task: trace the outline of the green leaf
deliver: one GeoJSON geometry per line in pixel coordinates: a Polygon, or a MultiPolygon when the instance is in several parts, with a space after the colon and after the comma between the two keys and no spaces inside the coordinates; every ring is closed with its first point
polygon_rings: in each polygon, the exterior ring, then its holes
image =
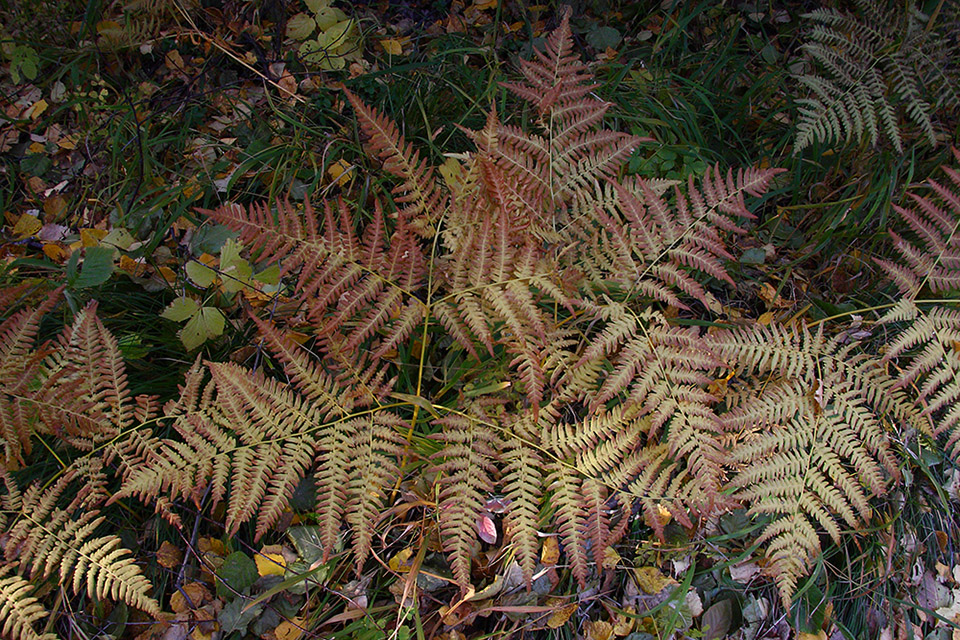
{"type": "Polygon", "coordinates": [[[267,267],[253,276],[254,279],[266,285],[275,285],[279,283],[280,275],[280,269],[278,265],[274,264],[267,267]]]}
{"type": "Polygon", "coordinates": [[[320,527],[311,525],[312,526],[298,526],[292,527],[286,532],[294,546],[300,559],[310,565],[323,557],[323,545],[320,536],[320,527]]]}
{"type": "Polygon", "coordinates": [[[243,634],[247,633],[247,628],[250,623],[260,615],[263,610],[263,605],[258,605],[249,609],[244,610],[244,599],[239,597],[232,600],[226,604],[218,615],[218,619],[221,627],[220,631],[226,634],[230,634],[239,630],[243,634]]]}
{"type": "Polygon", "coordinates": [[[305,3],[309,11],[316,14],[323,9],[328,7],[330,3],[330,0],[305,0],[305,3]]]}
{"type": "Polygon", "coordinates": [[[211,286],[216,279],[217,275],[216,271],[209,267],[198,261],[192,260],[186,264],[185,270],[190,280],[200,287],[205,288],[211,286]]]}
{"type": "Polygon", "coordinates": [[[337,23],[348,19],[347,15],[339,9],[326,6],[315,11],[315,20],[319,29],[322,31],[328,29],[337,23]]]}
{"type": "Polygon", "coordinates": [[[217,573],[218,580],[216,588],[219,596],[224,598],[232,596],[234,591],[242,593],[251,587],[259,578],[259,574],[255,562],[243,552],[237,551],[227,556],[217,573]]]}
{"type": "Polygon", "coordinates": [[[300,13],[291,17],[287,23],[287,36],[295,40],[300,41],[307,39],[314,31],[317,27],[316,20],[305,13],[300,13]]]}
{"type": "Polygon", "coordinates": [[[200,305],[195,299],[187,297],[181,297],[173,301],[160,315],[163,318],[177,322],[182,322],[191,318],[199,311],[200,305]]]}
{"type": "Polygon", "coordinates": [[[198,347],[210,338],[214,338],[222,334],[225,324],[225,318],[219,310],[213,307],[202,307],[187,323],[179,333],[180,338],[185,347],[189,351],[198,347]]]}
{"type": "Polygon", "coordinates": [[[88,247],[85,252],[81,270],[77,278],[73,281],[72,286],[77,289],[97,286],[107,281],[113,273],[113,249],[109,247],[88,247]]]}
{"type": "Polygon", "coordinates": [[[744,251],[740,259],[741,264],[748,264],[757,265],[764,264],[766,257],[766,251],[762,248],[751,248],[744,251]]]}
{"type": "Polygon", "coordinates": [[[595,49],[601,51],[611,48],[616,48],[620,43],[622,38],[620,32],[614,28],[605,26],[593,30],[586,35],[587,42],[595,49]]]}
{"type": "Polygon", "coordinates": [[[224,244],[221,250],[220,267],[220,273],[222,280],[222,287],[225,292],[234,293],[249,285],[252,274],[252,268],[248,261],[240,256],[242,246],[236,239],[229,239],[224,244]]]}

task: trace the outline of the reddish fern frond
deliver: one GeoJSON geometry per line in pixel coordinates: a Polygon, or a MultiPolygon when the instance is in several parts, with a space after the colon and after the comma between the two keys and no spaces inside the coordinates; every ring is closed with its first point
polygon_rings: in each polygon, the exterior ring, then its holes
{"type": "Polygon", "coordinates": [[[301,215],[290,203],[278,202],[275,223],[272,210],[255,204],[247,212],[235,205],[203,213],[241,234],[240,240],[258,254],[260,261],[281,262],[284,274],[299,271],[297,289],[301,300],[306,303],[309,318],[318,327],[320,336],[341,334],[335,345],[347,358],[356,359],[355,352],[374,339],[381,331],[385,333],[384,346],[376,351],[381,354],[407,337],[423,318],[426,307],[414,296],[425,282],[426,260],[423,249],[409,224],[401,220],[392,232],[388,231],[380,204],[375,205],[373,218],[364,228],[361,239],[354,232],[351,212],[340,200],[335,208],[324,202],[322,216],[307,202],[301,215]]]}
{"type": "Polygon", "coordinates": [[[422,236],[429,237],[433,235],[435,222],[447,206],[449,195],[437,180],[434,169],[411,144],[406,142],[393,121],[364,103],[353,92],[343,89],[357,116],[362,130],[369,138],[366,144],[371,155],[378,157],[384,162],[383,168],[403,181],[393,191],[396,202],[406,205],[398,211],[401,221],[406,222],[422,236]]]}
{"type": "MultiPolygon", "coordinates": [[[[560,109],[582,101],[597,86],[587,68],[573,48],[573,40],[569,24],[570,10],[566,9],[563,13],[559,27],[553,31],[546,40],[544,50],[533,49],[535,61],[520,60],[520,71],[526,79],[526,83],[501,83],[504,87],[533,104],[537,109],[543,121],[560,109]]],[[[561,120],[576,119],[577,111],[569,112],[561,120]]]]}
{"type": "MultiPolygon", "coordinates": [[[[907,193],[915,206],[911,207],[893,206],[918,238],[914,243],[891,229],[890,234],[894,241],[894,247],[903,262],[876,260],[886,273],[896,284],[902,295],[916,298],[925,284],[934,293],[960,290],[960,170],[947,166],[941,166],[942,171],[949,178],[949,183],[943,184],[931,178],[925,181],[938,198],[922,196],[912,191],[907,193]]],[[[956,160],[960,163],[960,150],[953,148],[952,152],[956,160]]]]}
{"type": "MultiPolygon", "coordinates": [[[[0,326],[0,436],[3,440],[5,464],[9,469],[24,463],[23,454],[29,455],[32,449],[31,438],[36,426],[37,405],[35,401],[36,394],[30,387],[36,382],[41,363],[46,354],[44,347],[35,345],[40,319],[58,303],[62,288],[53,292],[39,305],[32,309],[23,309],[9,316],[0,326]]],[[[23,289],[12,289],[17,295],[23,289]]]]}

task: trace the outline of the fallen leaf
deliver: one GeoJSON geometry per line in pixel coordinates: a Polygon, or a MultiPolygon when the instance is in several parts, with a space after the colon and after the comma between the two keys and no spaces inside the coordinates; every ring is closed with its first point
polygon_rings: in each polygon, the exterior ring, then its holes
{"type": "Polygon", "coordinates": [[[283,575],[286,567],[286,561],[281,553],[267,553],[259,552],[254,558],[256,563],[258,572],[261,577],[272,575],[283,575]]]}
{"type": "Polygon", "coordinates": [[[170,607],[173,612],[180,613],[193,609],[198,609],[207,602],[213,599],[211,592],[201,583],[197,582],[193,582],[185,585],[181,588],[171,594],[170,601],[170,607]]]}
{"type": "Polygon", "coordinates": [[[677,585],[677,581],[662,574],[656,567],[640,567],[633,570],[635,580],[638,586],[647,594],[654,595],[659,593],[668,586],[677,585]]]}
{"type": "Polygon", "coordinates": [[[33,236],[39,232],[43,226],[38,217],[24,212],[20,217],[17,222],[12,231],[18,239],[22,239],[33,236]]]}
{"type": "Polygon", "coordinates": [[[285,620],[278,625],[274,630],[274,634],[278,640],[298,640],[303,636],[304,632],[305,619],[301,618],[295,618],[291,620],[285,620]]]}
{"type": "Polygon", "coordinates": [[[541,562],[545,565],[553,565],[557,563],[560,556],[559,545],[556,537],[551,536],[544,539],[541,551],[541,562]]]}
{"type": "Polygon", "coordinates": [[[157,553],[157,562],[163,567],[169,569],[179,566],[183,558],[183,553],[176,547],[168,541],[164,541],[157,553]]]}
{"type": "Polygon", "coordinates": [[[402,550],[396,554],[388,561],[388,565],[392,572],[407,572],[410,570],[411,566],[410,560],[413,554],[413,549],[408,547],[402,550]]]}
{"type": "Polygon", "coordinates": [[[383,39],[379,41],[381,46],[386,53],[390,55],[402,55],[403,49],[402,44],[399,40],[391,38],[383,39]]]}
{"type": "Polygon", "coordinates": [[[497,534],[496,525],[492,518],[486,514],[481,514],[477,520],[477,528],[480,539],[489,544],[495,544],[497,541],[497,534]]]}
{"type": "Polygon", "coordinates": [[[343,159],[341,159],[327,167],[327,172],[331,179],[337,182],[340,187],[346,186],[353,178],[355,166],[343,159]]]}
{"type": "Polygon", "coordinates": [[[574,602],[558,608],[551,613],[547,620],[547,626],[552,629],[556,629],[563,626],[578,609],[578,603],[574,602]]]}

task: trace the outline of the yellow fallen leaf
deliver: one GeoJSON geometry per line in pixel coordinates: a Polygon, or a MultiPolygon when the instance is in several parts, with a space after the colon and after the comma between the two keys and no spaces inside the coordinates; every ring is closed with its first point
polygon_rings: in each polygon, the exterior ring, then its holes
{"type": "Polygon", "coordinates": [[[620,563],[622,559],[619,553],[612,547],[607,547],[604,552],[602,567],[605,569],[612,569],[617,567],[620,563]]]}
{"type": "Polygon", "coordinates": [[[49,259],[59,263],[66,259],[70,254],[61,246],[55,243],[47,243],[43,245],[43,252],[49,259]]]}
{"type": "Polygon", "coordinates": [[[408,547],[402,550],[389,559],[388,565],[392,572],[406,572],[411,569],[410,560],[413,554],[413,549],[408,547]]]}
{"type": "Polygon", "coordinates": [[[588,640],[611,640],[614,634],[614,629],[612,623],[605,621],[599,620],[597,621],[589,621],[585,622],[584,627],[586,634],[588,640]]]}
{"type": "Polygon", "coordinates": [[[649,595],[654,595],[660,593],[665,587],[678,584],[677,581],[662,574],[657,568],[648,566],[634,569],[634,578],[639,588],[649,595]]]}
{"type": "Polygon", "coordinates": [[[34,142],[29,145],[28,150],[32,153],[42,153],[45,149],[45,145],[39,142],[34,142]]]}
{"type": "Polygon", "coordinates": [[[278,640],[298,640],[303,636],[305,620],[302,618],[295,618],[291,620],[285,620],[278,625],[274,630],[274,634],[278,640]]]}
{"type": "Polygon", "coordinates": [[[759,325],[765,326],[769,326],[774,319],[774,315],[773,312],[768,311],[762,314],[761,314],[757,321],[759,325]]]}
{"type": "Polygon", "coordinates": [[[171,569],[178,566],[181,562],[183,558],[182,552],[175,546],[168,541],[164,541],[157,553],[157,559],[159,564],[164,568],[171,569]]]}
{"type": "Polygon", "coordinates": [[[34,235],[38,233],[42,227],[40,220],[34,215],[25,213],[21,215],[13,229],[13,234],[20,239],[26,238],[34,235]]]}
{"type": "Polygon", "coordinates": [[[255,560],[258,572],[261,577],[271,575],[278,575],[282,576],[285,573],[286,561],[281,553],[265,553],[261,552],[255,556],[255,560]]]}
{"type": "Polygon", "coordinates": [[[37,120],[47,109],[49,105],[45,99],[41,99],[33,105],[29,110],[29,117],[33,120],[37,120]]]}
{"type": "Polygon", "coordinates": [[[75,134],[70,134],[60,139],[57,143],[60,148],[67,150],[72,150],[76,148],[76,145],[78,136],[75,134]]]}
{"type": "Polygon", "coordinates": [[[100,229],[85,228],[80,230],[81,245],[86,248],[98,246],[101,239],[105,237],[108,233],[106,230],[100,229]]]}
{"type": "Polygon", "coordinates": [[[380,45],[388,55],[402,55],[402,43],[396,39],[390,38],[380,40],[380,45]]]}
{"type": "Polygon", "coordinates": [[[551,536],[544,539],[543,545],[541,551],[541,562],[545,565],[552,565],[557,563],[560,555],[558,542],[556,538],[551,536]]]}
{"type": "Polygon", "coordinates": [[[558,608],[551,613],[547,620],[547,626],[552,629],[556,629],[563,626],[578,609],[578,603],[575,602],[558,608]]]}
{"type": "Polygon", "coordinates": [[[327,172],[331,179],[336,181],[340,187],[344,187],[352,180],[354,173],[354,166],[342,158],[328,167],[327,172]]]}

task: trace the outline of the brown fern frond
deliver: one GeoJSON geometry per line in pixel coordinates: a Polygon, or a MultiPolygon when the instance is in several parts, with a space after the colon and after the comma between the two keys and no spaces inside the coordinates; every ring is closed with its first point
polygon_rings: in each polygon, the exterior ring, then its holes
{"type": "Polygon", "coordinates": [[[116,339],[106,328],[96,314],[96,302],[91,302],[60,335],[57,348],[44,362],[46,378],[38,399],[42,419],[48,427],[71,445],[82,450],[91,450],[99,444],[116,438],[119,434],[137,424],[150,419],[152,399],[147,397],[133,399],[128,392],[125,365],[116,339]]]}
{"type": "MultiPolygon", "coordinates": [[[[936,193],[936,198],[919,195],[912,190],[907,193],[915,206],[911,207],[893,206],[917,237],[917,242],[912,242],[891,229],[890,234],[894,241],[894,248],[903,261],[876,260],[886,273],[896,284],[902,295],[916,298],[926,285],[934,294],[960,290],[960,171],[944,164],[941,168],[949,179],[949,183],[943,184],[931,178],[925,182],[936,193]]],[[[952,152],[956,161],[960,163],[960,150],[954,148],[952,152]]]]}
{"type": "Polygon", "coordinates": [[[622,183],[608,181],[607,191],[595,197],[602,209],[595,214],[595,224],[580,224],[577,232],[583,244],[572,256],[574,263],[583,263],[591,280],[601,290],[609,288],[609,283],[633,282],[632,286],[644,296],[686,309],[676,292],[695,298],[710,309],[717,309],[719,304],[714,296],[694,277],[698,272],[732,284],[723,264],[730,256],[718,231],[743,233],[735,221],[738,217],[753,218],[746,204],[745,195],[758,196],[765,192],[774,176],[783,171],[779,169],[756,169],[740,170],[735,179],[732,170],[725,175],[716,167],[707,171],[698,187],[691,175],[685,190],[674,187],[675,209],[671,207],[659,192],[646,181],[638,178],[622,183]]]}
{"type": "MultiPolygon", "coordinates": [[[[30,454],[32,447],[31,438],[36,425],[37,406],[35,402],[35,392],[31,390],[31,385],[36,382],[42,360],[47,354],[44,349],[35,345],[40,319],[58,303],[62,289],[56,289],[39,305],[32,309],[23,309],[10,316],[0,324],[0,434],[3,440],[5,464],[8,469],[24,463],[23,454],[30,454]]],[[[14,290],[18,295],[23,290],[14,290]]]]}
{"type": "Polygon", "coordinates": [[[276,212],[265,206],[253,205],[247,210],[233,205],[202,212],[239,233],[241,241],[266,262],[282,262],[283,274],[299,271],[297,287],[300,299],[306,304],[309,318],[318,328],[321,336],[340,334],[335,347],[346,355],[355,352],[382,331],[386,336],[377,353],[381,354],[408,337],[423,317],[426,309],[415,295],[423,285],[426,272],[426,260],[416,235],[402,218],[389,234],[379,203],[375,205],[373,218],[364,228],[362,237],[358,237],[353,228],[352,215],[342,200],[334,208],[326,201],[321,215],[307,202],[301,215],[287,202],[278,202],[276,212]]]}
{"type": "Polygon", "coordinates": [[[901,362],[899,386],[905,389],[918,388],[917,403],[932,425],[931,432],[935,435],[947,434],[947,446],[955,457],[960,455],[960,354],[957,349],[960,344],[960,310],[936,307],[922,311],[910,297],[905,297],[881,319],[881,323],[887,324],[908,322],[906,326],[898,332],[889,344],[882,360],[886,363],[901,362]]]}
{"type": "Polygon", "coordinates": [[[383,160],[385,170],[403,181],[394,190],[394,201],[406,205],[399,210],[399,216],[422,236],[431,237],[434,231],[434,224],[446,207],[449,200],[449,194],[435,175],[435,171],[413,146],[406,142],[393,121],[364,103],[353,92],[343,89],[357,116],[362,130],[369,138],[366,143],[370,154],[383,160]]]}
{"type": "Polygon", "coordinates": [[[160,615],[160,605],[149,594],[153,586],[142,574],[136,560],[116,536],[98,536],[94,533],[104,521],[97,506],[105,496],[98,495],[89,482],[84,482],[66,508],[56,506],[70,483],[74,481],[75,474],[69,472],[46,491],[35,485],[30,486],[22,495],[22,505],[4,546],[7,561],[16,563],[32,577],[45,577],[57,572],[61,584],[70,585],[74,593],[84,593],[96,600],[111,599],[128,603],[153,615],[160,615]]]}

